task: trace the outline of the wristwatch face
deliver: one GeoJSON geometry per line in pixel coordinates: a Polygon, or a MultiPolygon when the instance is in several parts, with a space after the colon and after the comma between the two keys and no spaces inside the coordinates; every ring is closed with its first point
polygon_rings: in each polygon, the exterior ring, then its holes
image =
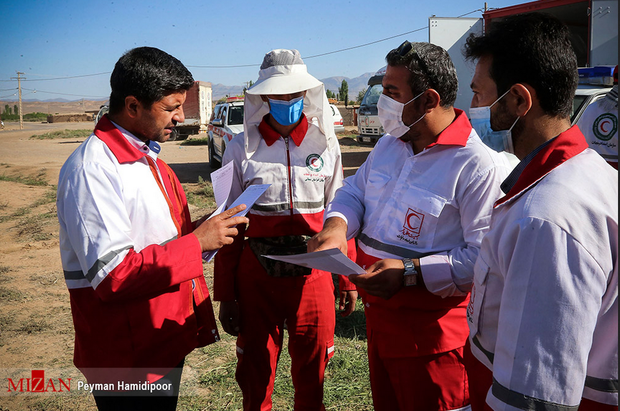
{"type": "Polygon", "coordinates": [[[417,285],[417,281],[418,273],[413,262],[409,259],[402,259],[405,268],[404,275],[404,286],[412,286],[417,285]]]}
{"type": "Polygon", "coordinates": [[[417,275],[418,277],[417,271],[416,273],[407,275],[404,276],[404,285],[407,286],[413,286],[417,285],[417,275]]]}

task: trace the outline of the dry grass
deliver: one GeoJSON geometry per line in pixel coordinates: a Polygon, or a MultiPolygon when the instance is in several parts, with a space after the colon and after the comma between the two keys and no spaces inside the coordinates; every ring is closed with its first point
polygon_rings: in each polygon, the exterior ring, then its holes
{"type": "MultiPolygon", "coordinates": [[[[5,179],[10,185],[10,192],[27,190],[32,194],[27,203],[18,205],[13,200],[0,203],[0,230],[13,248],[13,259],[7,260],[9,254],[0,256],[0,364],[4,367],[26,369],[63,370],[83,379],[72,363],[73,345],[73,327],[68,295],[58,257],[58,229],[55,206],[55,187],[38,183],[43,176],[42,172],[33,176],[11,176],[5,179]]],[[[222,331],[222,341],[193,351],[186,359],[178,410],[242,410],[242,396],[234,378],[236,364],[235,339],[222,331]]],[[[336,354],[330,362],[326,373],[324,402],[328,410],[372,410],[366,355],[365,324],[362,307],[358,304],[358,311],[348,318],[337,317],[336,342],[336,354]]],[[[96,409],[92,395],[71,392],[70,394],[0,394],[0,411],[13,410],[83,410],[92,411],[96,409]]],[[[294,392],[290,375],[290,356],[283,350],[276,378],[273,398],[275,410],[291,410],[294,392]]],[[[215,209],[211,183],[201,179],[198,183],[185,185],[193,216],[201,216],[215,209]]],[[[204,274],[210,289],[213,282],[213,263],[204,263],[204,274]]]]}

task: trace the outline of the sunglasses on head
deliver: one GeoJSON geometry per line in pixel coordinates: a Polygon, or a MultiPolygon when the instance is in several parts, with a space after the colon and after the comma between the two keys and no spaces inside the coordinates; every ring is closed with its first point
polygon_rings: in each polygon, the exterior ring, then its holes
{"type": "MultiPolygon", "coordinates": [[[[412,53],[414,59],[419,63],[420,68],[424,74],[428,73],[426,64],[416,51],[414,48],[412,43],[408,41],[404,41],[396,50],[400,57],[405,57],[412,53]]],[[[410,67],[409,68],[410,63],[406,67],[411,73],[412,71],[410,67]]]]}

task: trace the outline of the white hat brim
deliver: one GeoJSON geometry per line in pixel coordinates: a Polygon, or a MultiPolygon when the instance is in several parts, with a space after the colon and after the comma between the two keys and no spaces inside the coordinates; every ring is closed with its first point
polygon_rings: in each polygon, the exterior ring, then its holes
{"type": "Polygon", "coordinates": [[[308,73],[305,65],[292,65],[290,66],[274,66],[260,71],[258,80],[251,88],[246,91],[247,94],[256,95],[267,95],[290,94],[308,90],[323,85],[320,81],[308,73]]]}

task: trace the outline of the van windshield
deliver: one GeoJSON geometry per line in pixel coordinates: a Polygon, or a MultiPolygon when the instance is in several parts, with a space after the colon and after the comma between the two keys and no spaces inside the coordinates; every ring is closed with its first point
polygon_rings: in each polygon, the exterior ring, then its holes
{"type": "Polygon", "coordinates": [[[381,84],[377,84],[370,87],[366,92],[362,101],[361,105],[376,106],[380,96],[382,94],[383,88],[381,84]]]}
{"type": "Polygon", "coordinates": [[[383,88],[381,84],[376,84],[369,87],[366,92],[364,96],[360,105],[360,114],[377,114],[377,110],[376,106],[380,96],[382,94],[383,88]]]}

